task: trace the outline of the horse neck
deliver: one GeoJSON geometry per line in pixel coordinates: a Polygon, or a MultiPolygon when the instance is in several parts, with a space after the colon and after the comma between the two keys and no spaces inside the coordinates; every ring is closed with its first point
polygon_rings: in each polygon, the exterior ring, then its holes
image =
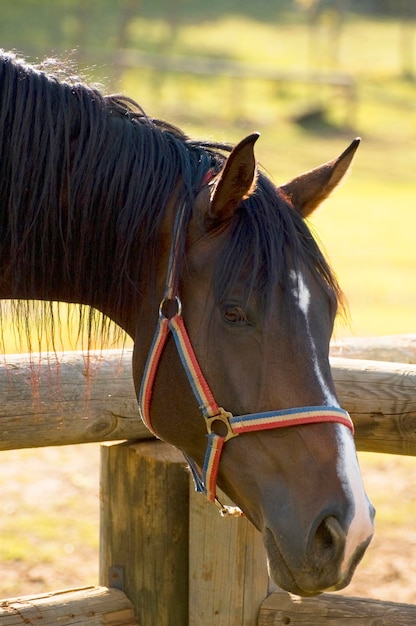
{"type": "Polygon", "coordinates": [[[0,57],[0,116],[0,298],[56,300],[90,305],[102,311],[131,334],[134,328],[141,300],[148,295],[148,282],[153,282],[159,266],[156,254],[167,237],[161,235],[166,212],[184,168],[193,176],[199,162],[199,152],[191,160],[188,148],[182,140],[146,121],[131,120],[115,104],[83,86],[64,84],[14,62],[4,62],[0,57]]]}
{"type": "MultiPolygon", "coordinates": [[[[147,299],[149,291],[158,286],[158,271],[164,277],[166,260],[163,251],[169,244],[167,234],[154,236],[151,241],[139,231],[136,241],[128,245],[116,236],[117,222],[120,217],[120,210],[115,204],[107,208],[98,220],[93,210],[89,220],[83,219],[81,224],[75,219],[70,231],[63,233],[58,226],[68,214],[68,205],[62,202],[48,208],[50,219],[31,226],[20,223],[21,232],[25,233],[22,241],[14,241],[17,235],[9,232],[9,236],[2,241],[0,266],[0,299],[44,300],[81,304],[97,308],[133,337],[143,299],[147,299]]],[[[0,220],[3,224],[7,218],[0,213],[0,220]]]]}

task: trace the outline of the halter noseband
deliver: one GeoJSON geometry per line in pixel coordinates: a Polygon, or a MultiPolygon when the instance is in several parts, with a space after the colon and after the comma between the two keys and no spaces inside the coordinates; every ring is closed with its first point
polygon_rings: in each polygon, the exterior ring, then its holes
{"type": "Polygon", "coordinates": [[[216,496],[216,488],[217,474],[223,446],[230,439],[242,433],[304,424],[334,422],[343,424],[354,431],[352,420],[347,412],[337,406],[312,406],[235,416],[217,405],[209,386],[202,373],[187,332],[182,315],[182,307],[178,292],[178,267],[180,232],[185,226],[185,208],[178,212],[175,223],[164,297],[159,308],[159,318],[154,338],[148,355],[139,395],[139,407],[141,418],[149,430],[157,437],[150,418],[150,406],[156,373],[169,333],[172,333],[181,361],[206,424],[208,440],[204,463],[202,471],[192,459],[185,455],[195,483],[196,490],[206,495],[210,502],[215,502],[219,507],[222,515],[241,515],[241,511],[236,507],[223,506],[216,496]],[[174,314],[170,314],[166,311],[174,308],[174,314]]]}

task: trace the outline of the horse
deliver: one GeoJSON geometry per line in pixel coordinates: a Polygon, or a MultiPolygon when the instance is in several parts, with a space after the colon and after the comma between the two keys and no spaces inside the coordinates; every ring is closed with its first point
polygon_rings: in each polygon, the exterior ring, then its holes
{"type": "MultiPolygon", "coordinates": [[[[133,375],[141,417],[156,436],[179,448],[187,458],[197,489],[218,505],[223,515],[242,512],[263,535],[271,578],[282,588],[304,597],[347,586],[373,535],[374,510],[364,489],[355,449],[351,417],[339,406],[329,364],[329,343],[337,310],[342,306],[342,292],[305,220],[341,181],[348,170],[360,140],[356,139],[340,156],[277,187],[257,164],[254,147],[259,133],[247,136],[235,145],[193,140],[173,124],[149,117],[139,105],[126,96],[105,94],[52,64],[34,67],[13,53],[0,52],[0,298],[22,301],[63,302],[86,305],[116,323],[133,339],[133,375]],[[235,510],[224,507],[217,497],[217,485],[236,504],[235,510]]],[[[18,317],[17,323],[24,323],[24,307],[18,317]]]]}

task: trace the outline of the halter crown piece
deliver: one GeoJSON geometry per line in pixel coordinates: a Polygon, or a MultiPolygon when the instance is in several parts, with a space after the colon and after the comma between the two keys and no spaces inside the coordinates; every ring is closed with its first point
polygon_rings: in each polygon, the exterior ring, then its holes
{"type": "Polygon", "coordinates": [[[247,432],[314,423],[335,422],[343,424],[354,431],[352,420],[347,412],[337,406],[312,406],[235,416],[217,405],[209,386],[203,375],[190,341],[182,315],[182,307],[177,287],[179,275],[178,259],[182,258],[179,233],[185,226],[185,205],[176,215],[164,296],[159,308],[159,317],[157,327],[147,360],[139,394],[139,407],[141,418],[149,430],[156,436],[150,417],[150,406],[156,373],[169,333],[172,333],[181,361],[206,424],[208,440],[204,463],[202,471],[193,460],[185,455],[194,480],[196,490],[206,495],[209,500],[219,506],[221,515],[242,515],[240,509],[223,505],[216,496],[216,486],[217,474],[223,446],[230,439],[247,432]],[[220,421],[222,433],[226,427],[226,434],[221,435],[214,431],[220,421]],[[174,308],[175,312],[171,316],[166,312],[174,308]]]}

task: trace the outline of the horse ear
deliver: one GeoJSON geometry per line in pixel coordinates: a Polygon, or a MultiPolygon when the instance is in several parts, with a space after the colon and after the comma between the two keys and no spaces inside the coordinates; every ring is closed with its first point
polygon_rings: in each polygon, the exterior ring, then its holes
{"type": "Polygon", "coordinates": [[[259,133],[253,133],[241,141],[231,152],[220,175],[211,200],[209,215],[210,220],[218,223],[229,219],[234,213],[241,201],[249,196],[254,189],[256,178],[256,161],[254,153],[254,145],[259,137],[259,133]]]}
{"type": "Polygon", "coordinates": [[[294,207],[304,218],[311,214],[330,194],[335,187],[339,184],[348,170],[360,142],[360,138],[356,138],[342,154],[337,158],[297,177],[284,185],[281,188],[291,201],[294,207]]]}

